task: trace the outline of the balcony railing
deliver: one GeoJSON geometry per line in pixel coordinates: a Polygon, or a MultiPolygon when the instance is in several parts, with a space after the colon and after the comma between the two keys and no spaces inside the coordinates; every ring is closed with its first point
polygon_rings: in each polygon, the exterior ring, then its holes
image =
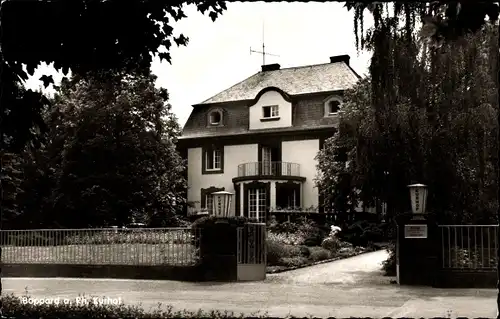
{"type": "Polygon", "coordinates": [[[283,162],[251,162],[238,165],[238,177],[259,176],[295,176],[300,177],[300,164],[295,163],[283,162]]]}

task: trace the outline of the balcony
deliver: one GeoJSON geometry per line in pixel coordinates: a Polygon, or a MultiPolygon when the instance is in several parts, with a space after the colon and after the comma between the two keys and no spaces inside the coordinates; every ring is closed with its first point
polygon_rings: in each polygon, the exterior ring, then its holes
{"type": "Polygon", "coordinates": [[[233,182],[248,180],[264,179],[283,180],[293,180],[304,181],[306,177],[301,177],[300,172],[300,164],[287,162],[251,162],[238,165],[238,173],[237,177],[233,178],[233,182]]]}

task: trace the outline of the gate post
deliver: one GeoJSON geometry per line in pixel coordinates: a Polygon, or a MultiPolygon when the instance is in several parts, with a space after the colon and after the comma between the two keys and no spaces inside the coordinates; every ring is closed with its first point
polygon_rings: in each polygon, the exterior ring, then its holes
{"type": "Polygon", "coordinates": [[[236,281],[237,277],[236,244],[236,226],[224,221],[220,223],[216,223],[210,227],[201,228],[200,251],[202,267],[204,271],[204,280],[209,281],[236,281]]]}
{"type": "Polygon", "coordinates": [[[397,243],[396,247],[397,251],[397,280],[400,285],[434,285],[438,268],[438,253],[441,242],[438,232],[435,215],[426,211],[427,190],[427,186],[422,184],[408,185],[410,192],[410,196],[412,207],[412,212],[402,214],[396,217],[397,227],[397,243]]]}
{"type": "Polygon", "coordinates": [[[399,285],[427,285],[434,286],[436,278],[435,277],[438,272],[438,254],[440,242],[437,225],[434,216],[430,214],[423,216],[410,213],[405,213],[396,217],[397,225],[397,242],[396,246],[397,252],[397,280],[399,285]]]}

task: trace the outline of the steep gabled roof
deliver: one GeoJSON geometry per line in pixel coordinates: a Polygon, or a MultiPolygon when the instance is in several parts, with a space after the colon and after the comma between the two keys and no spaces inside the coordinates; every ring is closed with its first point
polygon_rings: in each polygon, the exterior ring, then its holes
{"type": "Polygon", "coordinates": [[[270,71],[260,72],[198,104],[199,105],[236,101],[249,100],[254,99],[259,92],[268,87],[277,87],[291,96],[305,94],[349,89],[359,80],[359,76],[349,65],[344,62],[337,62],[306,66],[286,68],[270,71]]]}

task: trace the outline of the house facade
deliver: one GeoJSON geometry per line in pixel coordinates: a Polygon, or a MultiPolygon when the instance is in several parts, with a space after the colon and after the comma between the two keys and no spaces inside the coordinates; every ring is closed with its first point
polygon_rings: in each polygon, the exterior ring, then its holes
{"type": "Polygon", "coordinates": [[[179,143],[187,160],[187,178],[188,184],[187,199],[193,206],[189,213],[205,211],[212,214],[214,202],[211,193],[223,190],[234,193],[231,210],[236,216],[244,216],[263,222],[269,212],[286,209],[296,209],[312,212],[321,212],[321,200],[315,182],[317,174],[315,157],[326,139],[335,133],[338,122],[338,113],[342,107],[343,92],[352,87],[360,78],[349,64],[349,55],[330,57],[330,63],[281,69],[278,64],[264,65],[261,71],[199,104],[195,105],[184,127],[179,143]]]}

